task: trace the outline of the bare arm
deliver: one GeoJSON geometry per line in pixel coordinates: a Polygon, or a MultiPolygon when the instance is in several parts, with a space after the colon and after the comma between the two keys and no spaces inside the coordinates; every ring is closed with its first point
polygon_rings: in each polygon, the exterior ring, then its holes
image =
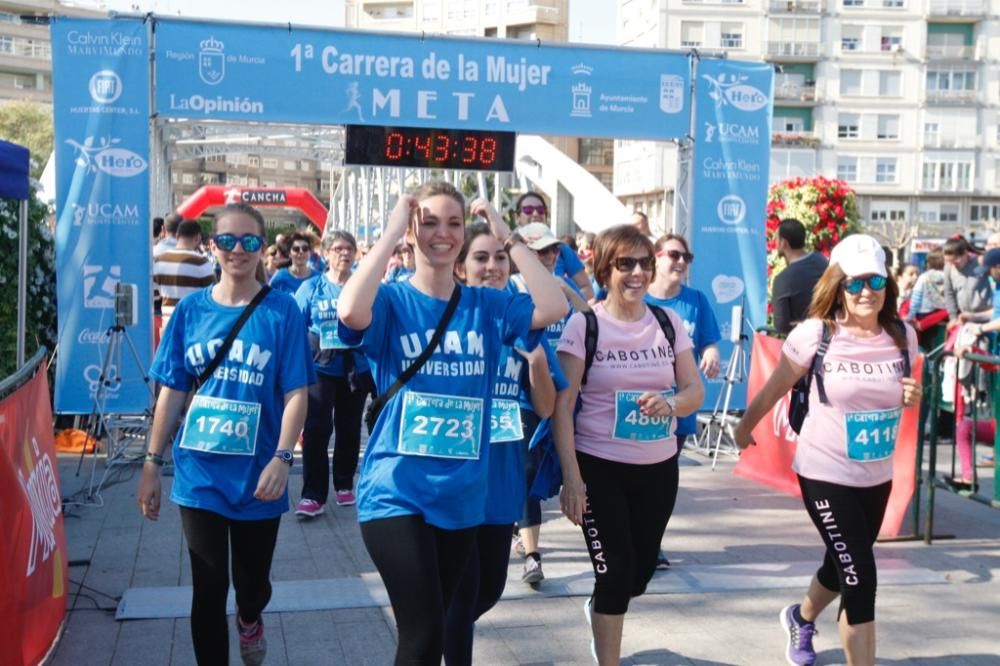
{"type": "MultiPolygon", "coordinates": [[[[162,386],[155,407],[148,449],[148,453],[162,457],[169,445],[169,440],[175,429],[178,420],[184,408],[188,393],[162,386]]],[[[160,465],[150,461],[144,461],[137,493],[137,501],[141,512],[147,519],[158,520],[161,497],[160,465]]]]}
{"type": "MultiPolygon", "coordinates": [[[[284,406],[277,449],[279,451],[292,451],[304,424],[308,399],[307,394],[307,388],[304,386],[284,394],[284,406]]],[[[270,460],[261,473],[254,495],[257,499],[268,501],[280,499],[284,493],[290,469],[288,464],[275,457],[270,460]]]]}
{"type": "Polygon", "coordinates": [[[582,269],[572,276],[574,283],[578,286],[586,301],[594,299],[595,295],[591,284],[585,269],[582,269]]]}
{"type": "Polygon", "coordinates": [[[752,399],[743,416],[734,430],[734,437],[737,444],[740,448],[744,448],[753,442],[752,437],[752,430],[763,417],[777,402],[784,395],[790,390],[799,379],[807,374],[808,368],[801,367],[796,364],[783,353],[776,369],[760,392],[752,399]]]}
{"type": "Polygon", "coordinates": [[[562,471],[563,483],[560,498],[562,511],[573,524],[580,526],[586,503],[586,492],[576,458],[574,424],[574,413],[584,369],[584,360],[560,351],[557,356],[568,383],[567,389],[559,392],[556,397],[555,410],[551,420],[555,445],[562,471]]]}
{"type": "Polygon", "coordinates": [[[551,375],[543,345],[547,345],[548,341],[544,340],[531,352],[517,351],[528,360],[529,380],[531,391],[531,399],[533,410],[540,419],[549,418],[553,413],[556,395],[555,386],[551,375]]]}

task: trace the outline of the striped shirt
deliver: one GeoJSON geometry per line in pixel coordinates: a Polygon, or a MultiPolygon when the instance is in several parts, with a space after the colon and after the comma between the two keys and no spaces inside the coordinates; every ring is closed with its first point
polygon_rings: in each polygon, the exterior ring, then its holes
{"type": "Polygon", "coordinates": [[[194,250],[174,249],[163,252],[155,257],[153,269],[153,282],[159,289],[162,299],[163,326],[165,326],[177,303],[185,296],[211,285],[215,282],[214,266],[210,258],[194,250]]]}

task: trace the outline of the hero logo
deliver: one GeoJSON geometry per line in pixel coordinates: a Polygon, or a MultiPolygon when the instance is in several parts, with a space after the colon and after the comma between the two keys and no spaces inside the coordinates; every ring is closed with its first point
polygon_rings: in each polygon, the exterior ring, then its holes
{"type": "Polygon", "coordinates": [[[90,95],[95,102],[99,104],[111,104],[119,98],[122,92],[122,82],[117,73],[111,70],[100,70],[90,77],[88,88],[90,95]]]}
{"type": "Polygon", "coordinates": [[[738,225],[744,220],[746,212],[746,205],[743,199],[736,195],[728,195],[721,198],[717,205],[717,214],[719,218],[724,224],[731,225],[738,225]]]}
{"type": "Polygon", "coordinates": [[[88,328],[83,328],[78,335],[78,344],[101,344],[107,341],[108,331],[92,330],[88,328]]]}
{"type": "Polygon", "coordinates": [[[705,122],[705,143],[713,143],[717,137],[718,143],[760,144],[760,131],[759,127],[751,125],[745,125],[737,123],[715,123],[705,122]]]}
{"type": "Polygon", "coordinates": [[[85,223],[91,225],[132,225],[139,224],[140,218],[138,204],[118,204],[90,202],[85,205],[71,203],[73,226],[81,226],[85,223]]]}
{"type": "Polygon", "coordinates": [[[97,265],[90,265],[84,264],[83,272],[84,307],[90,309],[110,309],[114,307],[115,289],[121,278],[121,265],[111,265],[105,270],[105,266],[97,265]]]}
{"type": "Polygon", "coordinates": [[[225,74],[225,64],[224,43],[211,36],[209,39],[201,41],[198,59],[199,67],[199,76],[203,82],[209,85],[217,85],[223,81],[225,74]]]}
{"type": "Polygon", "coordinates": [[[116,147],[122,139],[102,137],[98,139],[92,136],[87,138],[81,143],[71,139],[65,141],[77,151],[76,164],[81,167],[85,168],[88,173],[102,172],[114,177],[133,177],[146,171],[148,165],[145,159],[136,153],[124,148],[116,147]]]}
{"type": "Polygon", "coordinates": [[[721,107],[731,105],[739,110],[750,112],[765,108],[769,101],[768,97],[757,88],[745,83],[749,78],[747,75],[728,74],[722,73],[716,78],[706,74],[701,76],[712,86],[708,96],[714,100],[717,107],[721,107]]]}

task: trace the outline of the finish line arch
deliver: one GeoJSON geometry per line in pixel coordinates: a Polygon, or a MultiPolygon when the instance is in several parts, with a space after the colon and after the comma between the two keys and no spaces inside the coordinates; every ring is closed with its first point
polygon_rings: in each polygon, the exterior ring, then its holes
{"type": "Polygon", "coordinates": [[[208,209],[240,202],[255,206],[274,207],[290,207],[300,209],[320,232],[323,232],[328,214],[328,210],[310,190],[299,187],[269,188],[229,187],[208,185],[201,187],[176,208],[176,212],[186,219],[195,219],[208,209]]]}

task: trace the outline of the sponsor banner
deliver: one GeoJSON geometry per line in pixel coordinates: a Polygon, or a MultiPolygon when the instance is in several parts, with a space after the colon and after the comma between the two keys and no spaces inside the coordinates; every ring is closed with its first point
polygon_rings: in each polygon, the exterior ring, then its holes
{"type": "MultiPolygon", "coordinates": [[[[762,483],[790,495],[801,496],[796,473],[791,469],[797,445],[797,436],[788,423],[789,397],[786,393],[761,420],[752,432],[756,444],[743,451],[734,471],[735,475],[762,483]]],[[[880,537],[898,536],[915,487],[917,426],[919,418],[919,406],[903,410],[893,456],[893,471],[892,488],[885,516],[880,531],[880,537]]],[[[775,371],[781,356],[782,340],[755,333],[753,343],[749,388],[750,395],[756,395],[775,371]]],[[[919,356],[912,370],[912,377],[922,377],[923,356],[919,356]]]]}
{"type": "MultiPolygon", "coordinates": [[[[51,26],[55,122],[57,239],[56,243],[59,352],[56,373],[56,412],[85,413],[91,412],[110,338],[105,332],[114,324],[114,290],[119,282],[137,284],[140,321],[127,330],[143,369],[148,369],[151,356],[151,236],[149,200],[149,57],[147,27],[141,19],[92,20],[61,18],[51,26]]],[[[127,347],[107,368],[107,412],[138,413],[148,408],[149,393],[141,386],[143,374],[127,347]]]]}
{"type": "MultiPolygon", "coordinates": [[[[708,294],[722,332],[720,378],[706,383],[706,405],[712,405],[725,385],[722,380],[727,373],[733,346],[730,340],[733,306],[740,306],[753,329],[766,323],[766,209],[772,116],[773,66],[766,64],[702,58],[696,67],[695,120],[691,241],[697,259],[691,266],[692,285],[708,294]]],[[[734,386],[730,407],[739,410],[746,405],[746,383],[734,386]]]]}
{"type": "Polygon", "coordinates": [[[686,54],[545,44],[529,41],[476,40],[430,36],[281,27],[225,25],[161,19],[157,25],[156,110],[161,116],[334,124],[357,124],[515,131],[528,133],[666,140],[689,134],[689,58],[686,54]],[[309,103],[303,103],[302,91],[308,91],[309,103]]]}
{"type": "Polygon", "coordinates": [[[0,663],[19,666],[41,664],[56,638],[66,610],[67,554],[48,386],[43,362],[33,379],[0,402],[0,522],[4,527],[4,537],[0,542],[4,565],[0,571],[0,618],[7,636],[0,644],[0,663]]]}

